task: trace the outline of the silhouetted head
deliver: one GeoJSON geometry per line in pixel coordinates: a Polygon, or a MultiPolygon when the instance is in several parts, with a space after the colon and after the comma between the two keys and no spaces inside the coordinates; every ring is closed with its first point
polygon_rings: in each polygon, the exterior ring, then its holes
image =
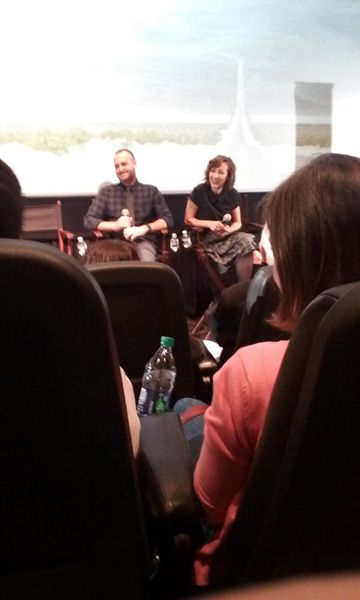
{"type": "Polygon", "coordinates": [[[104,239],[102,240],[98,240],[89,244],[84,259],[84,264],[91,264],[116,261],[133,260],[139,260],[137,249],[135,244],[124,240],[118,240],[104,239]]]}
{"type": "Polygon", "coordinates": [[[352,281],[360,281],[360,158],[342,154],[329,153],[317,157],[307,165],[295,172],[266,197],[264,205],[264,219],[269,227],[271,244],[274,256],[274,276],[281,290],[281,301],[275,316],[276,325],[289,332],[293,330],[302,312],[309,302],[326,289],[352,281]]]}
{"type": "Polygon", "coordinates": [[[19,238],[21,232],[22,212],[22,200],[20,183],[12,170],[5,162],[0,159],[0,238],[19,238]]]}

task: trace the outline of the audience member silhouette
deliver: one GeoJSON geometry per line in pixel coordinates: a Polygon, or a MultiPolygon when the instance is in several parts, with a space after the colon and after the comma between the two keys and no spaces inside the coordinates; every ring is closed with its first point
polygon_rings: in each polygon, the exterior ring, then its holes
{"type": "MultiPolygon", "coordinates": [[[[100,239],[89,244],[87,251],[82,262],[86,265],[101,263],[105,263],[117,261],[139,260],[139,258],[135,244],[122,240],[100,239]]],[[[136,412],[136,400],[132,383],[120,365],[120,370],[124,392],[125,399],[131,437],[134,456],[136,456],[139,450],[140,438],[140,423],[139,418],[136,412]]]]}
{"type": "Polygon", "coordinates": [[[13,171],[4,161],[0,159],[0,238],[13,238],[15,239],[20,237],[22,222],[22,211],[23,207],[21,191],[21,187],[17,177],[13,171]]]}
{"type": "Polygon", "coordinates": [[[89,243],[84,259],[84,264],[90,264],[107,262],[131,260],[139,260],[136,244],[122,240],[101,239],[96,241],[89,243]]]}

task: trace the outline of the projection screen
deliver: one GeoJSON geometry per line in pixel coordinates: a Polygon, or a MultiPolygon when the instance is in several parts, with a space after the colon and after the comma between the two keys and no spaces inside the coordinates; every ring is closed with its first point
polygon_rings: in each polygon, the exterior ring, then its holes
{"type": "Polygon", "coordinates": [[[137,158],[139,181],[156,184],[164,192],[187,191],[201,181],[208,160],[219,153],[230,155],[237,164],[236,187],[244,191],[267,191],[314,154],[331,150],[360,155],[360,127],[358,113],[360,102],[360,3],[356,0],[229,0],[134,0],[130,2],[107,0],[95,3],[76,0],[53,3],[46,0],[11,0],[2,13],[1,56],[1,91],[0,156],[15,169],[26,195],[93,194],[104,181],[115,181],[112,158],[116,149],[129,146],[137,158]]]}

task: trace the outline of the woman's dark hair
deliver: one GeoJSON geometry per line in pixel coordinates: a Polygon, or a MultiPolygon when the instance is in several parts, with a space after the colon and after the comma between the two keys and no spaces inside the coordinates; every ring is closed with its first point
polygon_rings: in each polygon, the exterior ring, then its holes
{"type": "Polygon", "coordinates": [[[224,188],[229,189],[233,188],[235,182],[236,170],[236,166],[231,158],[223,155],[217,155],[216,157],[210,160],[206,168],[204,176],[207,183],[209,182],[209,173],[212,168],[218,168],[224,161],[228,166],[228,171],[227,178],[225,183],[224,188]]]}
{"type": "Polygon", "coordinates": [[[139,260],[137,249],[135,244],[124,240],[118,240],[104,239],[102,240],[98,240],[89,244],[84,259],[84,264],[91,264],[107,262],[131,260],[139,260]]]}
{"type": "Polygon", "coordinates": [[[19,238],[21,232],[22,220],[22,200],[20,184],[15,174],[12,170],[5,162],[0,159],[0,238],[19,238]]]}
{"type": "Polygon", "coordinates": [[[292,331],[306,305],[325,289],[345,283],[360,280],[360,159],[349,155],[329,153],[319,156],[293,174],[265,198],[264,207],[264,219],[269,226],[271,243],[275,259],[275,264],[281,288],[281,297],[279,306],[275,313],[273,323],[285,331],[292,331]]]}

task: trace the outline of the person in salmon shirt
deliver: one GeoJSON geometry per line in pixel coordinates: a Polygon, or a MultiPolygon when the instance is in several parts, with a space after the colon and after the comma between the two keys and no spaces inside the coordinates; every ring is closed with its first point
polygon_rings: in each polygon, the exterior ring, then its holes
{"type": "MultiPolygon", "coordinates": [[[[293,332],[304,309],[316,296],[326,289],[360,279],[360,158],[348,155],[329,153],[317,157],[308,164],[295,172],[267,196],[264,207],[264,218],[269,230],[275,280],[280,290],[280,302],[270,322],[284,332],[293,332]]],[[[226,535],[240,505],[261,434],[271,395],[288,343],[283,341],[263,342],[239,349],[214,376],[212,404],[204,411],[203,440],[194,473],[194,488],[201,505],[208,536],[202,547],[198,549],[195,561],[195,580],[198,585],[208,585],[212,556],[226,535]]],[[[198,428],[201,429],[201,418],[197,416],[198,428]]]]}

